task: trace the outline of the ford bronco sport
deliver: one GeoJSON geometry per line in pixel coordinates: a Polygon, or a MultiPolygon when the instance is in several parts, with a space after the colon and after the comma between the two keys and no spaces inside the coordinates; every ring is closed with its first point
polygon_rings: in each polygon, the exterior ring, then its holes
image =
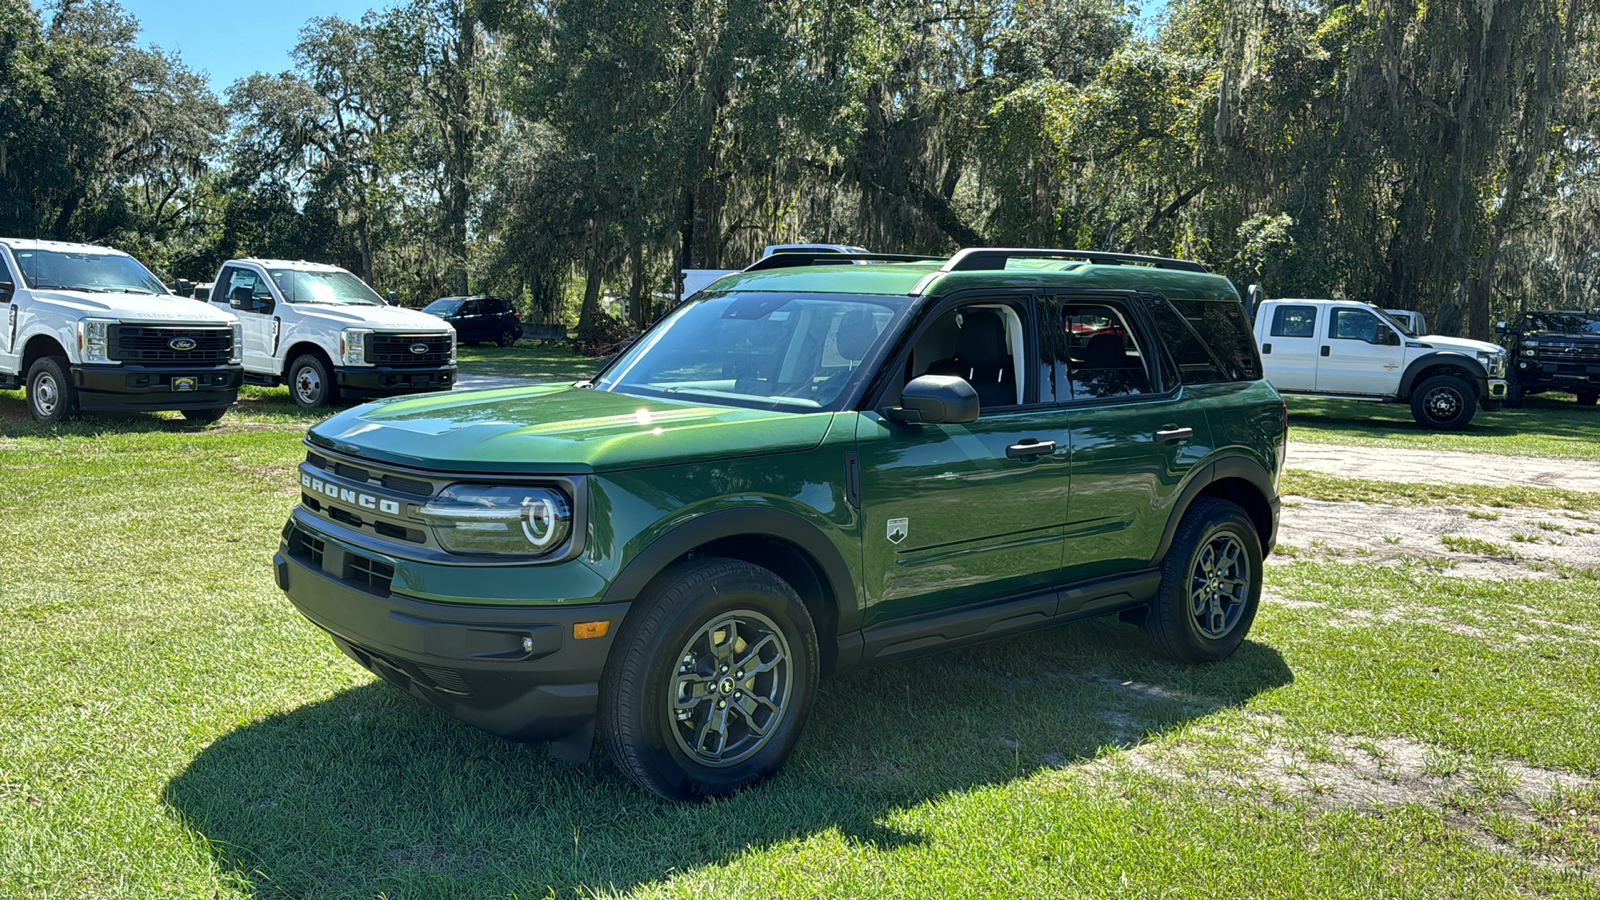
{"type": "Polygon", "coordinates": [[[1234,286],[1194,262],[1072,251],[968,249],[946,260],[855,254],[787,254],[763,261],[667,315],[590,381],[386,400],[348,410],[311,429],[299,475],[302,498],[285,527],[275,563],[279,586],[349,657],[395,685],[473,725],[512,740],[551,741],[557,758],[585,760],[597,730],[615,763],[641,787],[677,800],[727,793],[775,772],[796,743],[823,675],[1107,613],[1141,626],[1158,654],[1195,664],[1229,657],[1252,626],[1278,519],[1277,481],[1286,444],[1286,409],[1266,380],[1234,286]]]}

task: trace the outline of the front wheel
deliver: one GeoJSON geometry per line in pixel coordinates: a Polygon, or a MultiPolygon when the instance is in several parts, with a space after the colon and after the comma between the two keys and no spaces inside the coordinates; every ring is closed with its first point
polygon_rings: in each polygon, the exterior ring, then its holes
{"type": "Polygon", "coordinates": [[[1507,377],[1507,389],[1503,407],[1507,409],[1520,409],[1523,405],[1525,393],[1519,378],[1512,372],[1507,377]]]}
{"type": "Polygon", "coordinates": [[[1415,421],[1423,427],[1438,430],[1459,430],[1468,426],[1476,411],[1476,395],[1471,385],[1462,378],[1451,375],[1438,375],[1426,379],[1414,388],[1411,399],[1411,407],[1415,421]]]}
{"type": "Polygon", "coordinates": [[[1578,405],[1594,406],[1600,398],[1600,393],[1593,391],[1579,391],[1575,394],[1578,405]]]}
{"type": "Polygon", "coordinates": [[[227,406],[211,409],[188,409],[180,411],[183,417],[188,423],[196,425],[208,425],[213,424],[221,420],[227,411],[227,406]]]}
{"type": "Polygon", "coordinates": [[[333,381],[331,367],[321,356],[309,353],[298,356],[290,365],[288,381],[291,397],[297,406],[310,408],[327,405],[337,401],[338,390],[333,381]]]}
{"type": "Polygon", "coordinates": [[[601,685],[600,735],[614,761],[633,782],[669,800],[691,800],[730,793],[774,774],[789,755],[802,732],[815,692],[820,657],[811,617],[793,587],[770,571],[745,562],[727,559],[701,559],[682,562],[664,572],[625,623],[608,662],[601,685]]]}
{"type": "Polygon", "coordinates": [[[77,392],[68,374],[68,362],[62,357],[44,357],[37,360],[29,367],[27,375],[27,397],[30,414],[36,421],[47,424],[58,424],[77,414],[77,392]]]}
{"type": "Polygon", "coordinates": [[[1142,626],[1156,653],[1177,661],[1196,663],[1219,661],[1234,653],[1250,629],[1259,605],[1264,561],[1259,536],[1251,520],[1238,505],[1215,497],[1198,500],[1183,516],[1162,567],[1160,585],[1142,626]]]}

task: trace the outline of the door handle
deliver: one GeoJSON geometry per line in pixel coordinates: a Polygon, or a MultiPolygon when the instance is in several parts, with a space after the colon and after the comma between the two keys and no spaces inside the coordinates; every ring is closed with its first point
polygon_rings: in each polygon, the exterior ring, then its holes
{"type": "Polygon", "coordinates": [[[1007,457],[1013,459],[1054,454],[1058,448],[1055,441],[1039,441],[1028,439],[1018,443],[1008,446],[1006,452],[1007,457]]]}
{"type": "Polygon", "coordinates": [[[1331,346],[1327,345],[1323,345],[1320,350],[1320,355],[1323,357],[1330,357],[1331,346]]]}
{"type": "Polygon", "coordinates": [[[1272,343],[1266,343],[1262,345],[1261,351],[1263,355],[1270,355],[1272,351],[1272,343]]]}
{"type": "Polygon", "coordinates": [[[1154,439],[1158,442],[1165,443],[1190,440],[1194,434],[1192,427],[1182,427],[1170,426],[1155,432],[1154,439]]]}

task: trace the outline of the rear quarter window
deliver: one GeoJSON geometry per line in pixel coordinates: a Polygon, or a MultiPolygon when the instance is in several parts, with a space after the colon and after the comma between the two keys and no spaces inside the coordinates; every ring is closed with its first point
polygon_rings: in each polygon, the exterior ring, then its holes
{"type": "Polygon", "coordinates": [[[1168,300],[1154,305],[1153,311],[1163,338],[1179,367],[1183,384],[1197,384],[1257,380],[1262,377],[1260,358],[1241,303],[1236,301],[1168,300]]]}

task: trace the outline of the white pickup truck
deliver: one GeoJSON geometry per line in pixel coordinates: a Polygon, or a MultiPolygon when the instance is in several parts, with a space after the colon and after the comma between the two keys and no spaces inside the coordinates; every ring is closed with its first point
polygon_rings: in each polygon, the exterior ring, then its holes
{"type": "Polygon", "coordinates": [[[25,387],[30,414],[39,422],[56,423],[83,411],[181,411],[186,419],[203,424],[217,421],[235,401],[241,383],[240,324],[235,316],[173,295],[157,277],[127,253],[93,245],[0,237],[0,388],[25,387]]]}
{"type": "Polygon", "coordinates": [[[309,408],[333,403],[342,395],[372,395],[451,390],[457,378],[455,329],[438,317],[390,305],[359,278],[341,267],[307,262],[248,258],[229,260],[219,269],[208,301],[215,307],[233,310],[243,324],[245,381],[265,385],[288,384],[295,404],[309,408]]]}
{"type": "Polygon", "coordinates": [[[1268,381],[1282,394],[1389,402],[1409,402],[1414,418],[1422,427],[1445,430],[1464,429],[1479,407],[1489,412],[1500,408],[1506,395],[1506,350],[1492,343],[1443,336],[1414,334],[1387,312],[1368,303],[1320,299],[1277,299],[1263,301],[1255,312],[1254,332],[1268,381]]]}

